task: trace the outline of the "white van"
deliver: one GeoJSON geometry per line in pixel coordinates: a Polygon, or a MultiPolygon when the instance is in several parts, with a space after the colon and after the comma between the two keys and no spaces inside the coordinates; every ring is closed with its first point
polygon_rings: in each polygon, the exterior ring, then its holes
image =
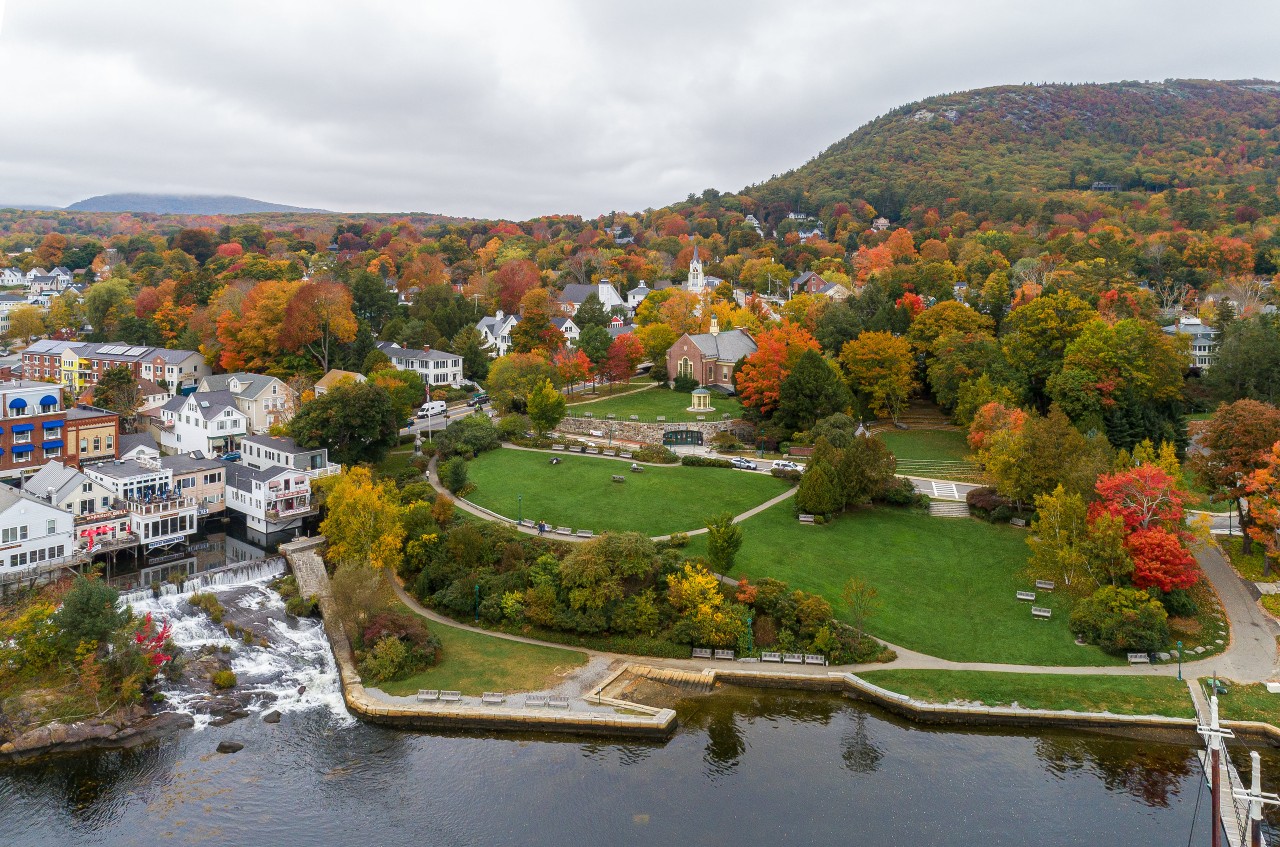
{"type": "Polygon", "coordinates": [[[446,403],[443,401],[430,401],[423,404],[417,416],[419,418],[424,418],[433,417],[437,415],[444,414],[446,410],[446,403]]]}

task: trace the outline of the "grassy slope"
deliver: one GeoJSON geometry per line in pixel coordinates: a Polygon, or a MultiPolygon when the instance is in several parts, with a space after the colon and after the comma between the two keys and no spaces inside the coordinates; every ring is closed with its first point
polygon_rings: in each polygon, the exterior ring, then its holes
{"type": "Polygon", "coordinates": [[[1242,685],[1227,681],[1228,693],[1219,695],[1220,716],[1225,719],[1265,722],[1280,726],[1280,695],[1269,693],[1263,684],[1242,685]]]}
{"type": "Polygon", "coordinates": [[[965,434],[959,431],[925,430],[908,430],[882,432],[877,436],[884,442],[899,460],[942,461],[964,461],[970,453],[965,434]]]}
{"type": "Polygon", "coordinates": [[[1015,702],[1026,708],[1081,711],[1106,711],[1118,714],[1156,715],[1189,718],[1195,717],[1193,705],[1185,683],[1168,677],[1123,677],[958,671],[906,670],[891,669],[860,674],[868,682],[924,701],[944,704],[958,700],[977,702],[992,706],[1007,706],[1015,702]]]}
{"type": "MultiPolygon", "coordinates": [[[[841,516],[827,526],[805,526],[796,521],[789,503],[782,503],[743,523],[745,538],[732,572],[734,576],[771,577],[787,581],[792,587],[821,594],[843,615],[840,588],[854,575],[866,580],[878,590],[883,607],[868,626],[871,633],[903,647],[951,660],[1062,666],[1119,664],[1097,648],[1077,646],[1068,629],[1069,598],[1062,593],[1040,593],[1035,603],[1055,610],[1050,620],[1032,619],[1028,603],[1016,601],[1015,591],[1031,587],[1021,575],[1026,559],[1025,534],[1021,530],[969,520],[945,520],[897,509],[871,509],[841,516]]],[[[694,537],[687,549],[688,555],[705,554],[705,539],[694,537]]]]}
{"type": "Polygon", "coordinates": [[[728,510],[736,515],[785,491],[787,484],[766,475],[717,468],[648,467],[641,473],[629,473],[627,461],[563,455],[561,464],[552,466],[546,453],[498,449],[481,455],[469,464],[470,479],[477,487],[467,499],[490,510],[514,518],[520,511],[525,519],[544,520],[553,525],[602,531],[627,530],[657,535],[700,528],[711,514],[728,510]],[[611,478],[614,474],[626,476],[626,483],[614,483],[611,478]],[[522,510],[517,497],[523,496],[522,510]]]}
{"type": "Polygon", "coordinates": [[[420,689],[459,690],[468,695],[478,695],[488,691],[516,692],[541,690],[554,686],[562,674],[585,663],[586,655],[577,651],[530,645],[472,632],[431,621],[430,628],[443,644],[442,661],[435,667],[401,681],[380,685],[381,689],[392,695],[414,694],[420,689]]]}

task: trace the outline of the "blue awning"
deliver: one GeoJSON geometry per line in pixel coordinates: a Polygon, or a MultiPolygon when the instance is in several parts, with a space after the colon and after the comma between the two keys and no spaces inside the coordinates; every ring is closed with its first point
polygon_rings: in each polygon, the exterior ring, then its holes
{"type": "Polygon", "coordinates": [[[62,420],[46,420],[42,425],[44,430],[57,429],[63,427],[65,422],[62,420]]]}
{"type": "Polygon", "coordinates": [[[45,395],[40,402],[40,406],[58,406],[59,400],[55,395],[45,395]]]}
{"type": "Polygon", "coordinates": [[[28,424],[21,424],[13,425],[12,431],[16,433],[21,432],[28,432],[34,430],[34,424],[26,423],[28,424]]]}
{"type": "Polygon", "coordinates": [[[20,397],[10,400],[9,408],[16,409],[26,408],[28,404],[26,400],[20,397]]]}
{"type": "Polygon", "coordinates": [[[42,442],[42,448],[46,450],[56,448],[61,448],[65,445],[62,439],[55,439],[42,442]]]}
{"type": "Polygon", "coordinates": [[[11,448],[13,453],[17,454],[29,452],[34,452],[34,445],[26,444],[28,445],[15,445],[11,448]]]}

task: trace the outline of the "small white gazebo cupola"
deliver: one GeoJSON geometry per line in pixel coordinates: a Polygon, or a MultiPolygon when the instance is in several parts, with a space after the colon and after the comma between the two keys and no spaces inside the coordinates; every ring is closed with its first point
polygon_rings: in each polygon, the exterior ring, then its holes
{"type": "Polygon", "coordinates": [[[705,388],[700,387],[692,391],[692,405],[686,410],[693,412],[710,412],[715,410],[710,404],[710,392],[705,388]]]}

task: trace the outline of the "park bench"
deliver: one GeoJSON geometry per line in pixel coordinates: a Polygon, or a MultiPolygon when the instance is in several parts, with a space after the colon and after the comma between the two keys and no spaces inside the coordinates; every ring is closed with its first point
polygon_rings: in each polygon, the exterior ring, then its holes
{"type": "Polygon", "coordinates": [[[1015,517],[1010,520],[1010,524],[1014,526],[1021,527],[1026,527],[1028,522],[1024,519],[1019,517],[1015,517]]]}
{"type": "Polygon", "coordinates": [[[611,457],[616,455],[616,451],[611,449],[606,449],[602,451],[602,455],[611,457]]]}
{"type": "Polygon", "coordinates": [[[821,655],[811,654],[805,654],[804,659],[805,664],[820,665],[826,665],[827,661],[825,657],[821,655]]]}
{"type": "Polygon", "coordinates": [[[661,423],[666,421],[666,417],[661,415],[656,417],[656,421],[661,423]]]}
{"type": "Polygon", "coordinates": [[[556,708],[568,709],[570,705],[569,697],[564,695],[550,695],[547,699],[547,704],[549,707],[556,708]]]}
{"type": "Polygon", "coordinates": [[[504,703],[506,698],[504,694],[499,692],[486,692],[482,694],[481,701],[482,703],[492,705],[500,704],[504,703]]]}
{"type": "Polygon", "coordinates": [[[692,658],[699,659],[708,659],[712,658],[712,651],[707,648],[692,648],[692,658]]]}
{"type": "Polygon", "coordinates": [[[1149,664],[1151,663],[1149,654],[1142,652],[1131,652],[1127,654],[1127,658],[1130,665],[1141,664],[1149,664]]]}
{"type": "Polygon", "coordinates": [[[536,525],[534,521],[527,519],[523,519],[518,521],[518,525],[523,527],[530,528],[536,528],[536,525]]]}
{"type": "Polygon", "coordinates": [[[625,451],[620,451],[618,455],[620,458],[629,459],[633,457],[633,453],[625,451]]]}
{"type": "Polygon", "coordinates": [[[637,415],[630,415],[629,418],[632,421],[639,421],[639,416],[637,415]]]}
{"type": "Polygon", "coordinates": [[[1050,592],[1054,590],[1056,582],[1047,580],[1036,580],[1035,587],[1039,590],[1050,592]]]}
{"type": "Polygon", "coordinates": [[[781,654],[776,652],[761,652],[761,661],[766,662],[772,662],[779,663],[783,660],[781,654]]]}
{"type": "Polygon", "coordinates": [[[569,527],[558,527],[553,531],[557,534],[564,535],[571,535],[573,530],[569,527]]]}
{"type": "Polygon", "coordinates": [[[562,444],[553,444],[551,449],[554,451],[563,451],[567,448],[562,444]]]}
{"type": "Polygon", "coordinates": [[[625,483],[626,479],[624,475],[615,475],[617,474],[611,476],[612,481],[616,483],[625,483]]]}
{"type": "Polygon", "coordinates": [[[588,447],[585,452],[589,454],[594,454],[598,455],[601,452],[599,448],[588,447]]]}
{"type": "Polygon", "coordinates": [[[783,663],[803,664],[804,660],[804,654],[795,654],[787,653],[783,655],[783,663]]]}
{"type": "Polygon", "coordinates": [[[584,447],[581,445],[574,445],[570,447],[570,451],[575,452],[581,453],[584,451],[584,447]]]}
{"type": "Polygon", "coordinates": [[[433,701],[439,700],[440,694],[439,690],[424,690],[418,690],[416,699],[420,702],[433,701]]]}
{"type": "Polygon", "coordinates": [[[526,695],[524,699],[524,705],[527,707],[547,706],[548,699],[548,695],[526,695]]]}
{"type": "Polygon", "coordinates": [[[460,691],[442,690],[440,693],[440,701],[446,701],[457,702],[461,700],[462,696],[460,691]]]}
{"type": "Polygon", "coordinates": [[[574,534],[578,537],[590,538],[593,537],[593,531],[588,529],[581,529],[574,534]]]}
{"type": "Polygon", "coordinates": [[[802,524],[807,524],[812,525],[815,523],[813,515],[809,514],[801,514],[797,517],[802,524]]]}
{"type": "Polygon", "coordinates": [[[634,473],[640,473],[644,471],[643,467],[634,463],[630,466],[629,470],[634,473]]]}
{"type": "Polygon", "coordinates": [[[1020,590],[1016,592],[1016,599],[1020,601],[1033,601],[1037,598],[1035,592],[1020,590]]]}
{"type": "Polygon", "coordinates": [[[714,652],[714,658],[718,660],[734,660],[734,651],[725,649],[716,649],[714,652]]]}
{"type": "Polygon", "coordinates": [[[612,420],[616,419],[616,414],[612,413],[608,413],[606,416],[607,419],[612,420]]]}
{"type": "Polygon", "coordinates": [[[594,417],[594,413],[590,411],[586,411],[583,416],[586,418],[592,418],[594,417]]]}
{"type": "Polygon", "coordinates": [[[1049,619],[1052,613],[1051,609],[1043,607],[1037,607],[1033,606],[1031,611],[1034,618],[1045,619],[1049,619]]]}
{"type": "Polygon", "coordinates": [[[697,421],[705,421],[706,418],[705,415],[697,415],[696,418],[697,421]]]}

